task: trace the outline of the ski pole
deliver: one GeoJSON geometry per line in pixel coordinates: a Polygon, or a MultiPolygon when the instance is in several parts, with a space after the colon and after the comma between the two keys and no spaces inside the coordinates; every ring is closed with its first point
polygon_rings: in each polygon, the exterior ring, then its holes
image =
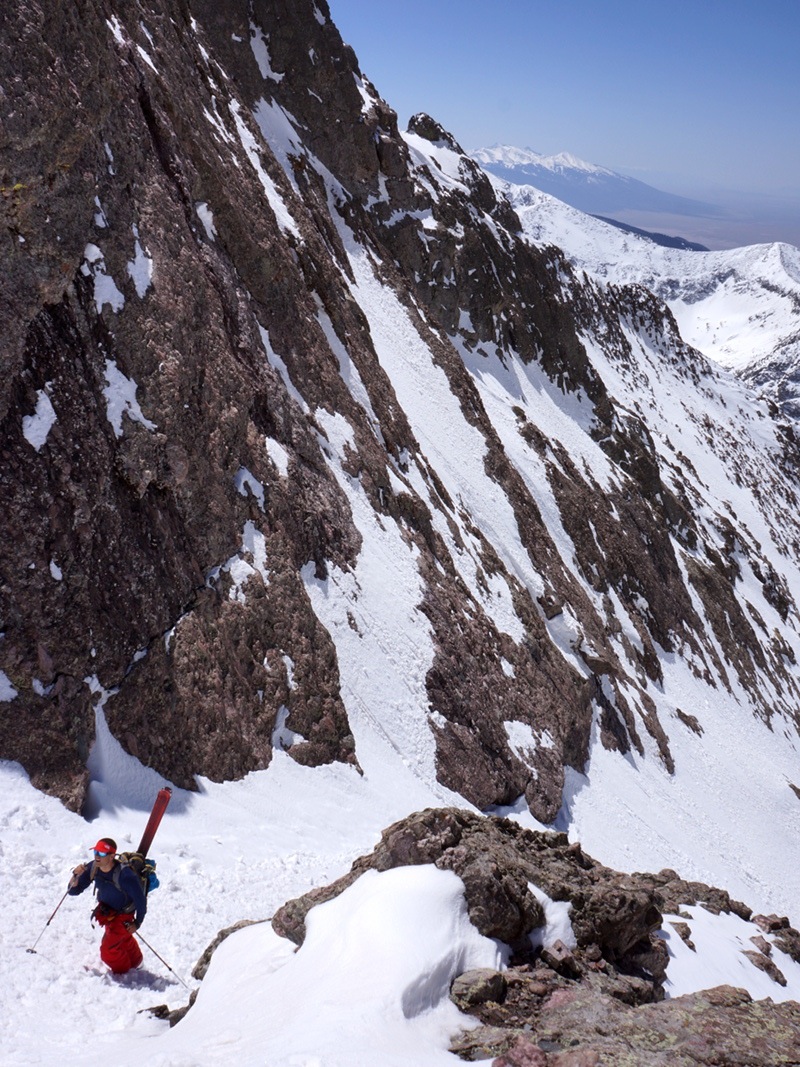
{"type": "Polygon", "coordinates": [[[148,942],[137,930],[136,935],[139,939],[159,960],[184,986],[188,991],[190,988],[163,958],[148,942]]]}
{"type": "Polygon", "coordinates": [[[32,946],[25,950],[29,953],[36,953],[36,946],[53,919],[69,893],[69,887],[60,900],[53,912],[50,916],[41,932],[32,946]]]}

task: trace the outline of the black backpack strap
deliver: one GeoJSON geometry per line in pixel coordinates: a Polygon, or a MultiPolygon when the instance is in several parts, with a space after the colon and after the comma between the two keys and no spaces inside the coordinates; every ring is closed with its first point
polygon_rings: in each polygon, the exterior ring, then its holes
{"type": "Polygon", "coordinates": [[[129,909],[133,914],[134,904],[134,900],[126,890],[121,885],[121,874],[124,866],[131,867],[130,862],[124,862],[118,858],[112,872],[112,881],[117,890],[124,895],[125,900],[120,912],[123,913],[128,913],[129,909]]]}

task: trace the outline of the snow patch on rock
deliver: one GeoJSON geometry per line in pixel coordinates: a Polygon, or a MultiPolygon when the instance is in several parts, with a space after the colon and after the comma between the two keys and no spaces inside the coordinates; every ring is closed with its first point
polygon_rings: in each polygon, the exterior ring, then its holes
{"type": "Polygon", "coordinates": [[[22,428],[23,436],[38,453],[45,443],[52,427],[58,419],[47,391],[51,383],[47,383],[46,387],[37,391],[37,401],[35,410],[32,415],[24,416],[22,420],[22,428]]]}
{"type": "Polygon", "coordinates": [[[136,398],[137,384],[134,380],[127,377],[120,371],[115,361],[107,359],[105,363],[105,371],[106,385],[102,392],[107,402],[107,417],[112,426],[116,437],[121,437],[123,432],[122,421],[123,415],[151,431],[157,429],[156,425],[145,417],[136,398]]]}

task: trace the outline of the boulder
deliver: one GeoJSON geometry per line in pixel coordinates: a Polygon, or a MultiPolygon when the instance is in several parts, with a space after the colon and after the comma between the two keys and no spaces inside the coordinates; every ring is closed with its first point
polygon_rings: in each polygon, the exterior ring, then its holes
{"type": "Polygon", "coordinates": [[[465,972],[457,977],[452,984],[450,994],[451,998],[458,1007],[467,1012],[476,1005],[491,1002],[501,1003],[505,998],[507,987],[507,982],[503,973],[489,968],[481,968],[465,972]]]}
{"type": "Polygon", "coordinates": [[[471,921],[482,934],[505,941],[522,958],[535,952],[529,934],[545,925],[544,910],[529,886],[534,885],[555,901],[567,903],[578,946],[582,949],[590,947],[611,963],[641,967],[643,953],[661,981],[663,974],[658,940],[650,938],[661,922],[657,891],[650,884],[638,885],[595,862],[563,834],[530,831],[507,819],[482,816],[462,809],[448,808],[419,811],[389,827],[372,853],[356,860],[350,872],[334,883],[286,903],[272,918],[275,931],[302,944],[305,916],[312,906],[339,894],[367,869],[386,870],[399,866],[430,863],[458,874],[464,883],[467,906],[471,921]]]}
{"type": "Polygon", "coordinates": [[[777,966],[774,961],[761,951],[749,950],[743,950],[742,954],[746,956],[757,968],[765,973],[779,986],[784,987],[788,984],[784,975],[777,966]]]}

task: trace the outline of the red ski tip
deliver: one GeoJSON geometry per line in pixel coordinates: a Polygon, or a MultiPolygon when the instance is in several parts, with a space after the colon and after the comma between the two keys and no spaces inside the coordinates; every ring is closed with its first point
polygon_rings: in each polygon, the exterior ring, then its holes
{"type": "Polygon", "coordinates": [[[146,856],[159,825],[172,795],[171,787],[163,787],[158,793],[155,800],[138,849],[139,853],[146,856]]]}

